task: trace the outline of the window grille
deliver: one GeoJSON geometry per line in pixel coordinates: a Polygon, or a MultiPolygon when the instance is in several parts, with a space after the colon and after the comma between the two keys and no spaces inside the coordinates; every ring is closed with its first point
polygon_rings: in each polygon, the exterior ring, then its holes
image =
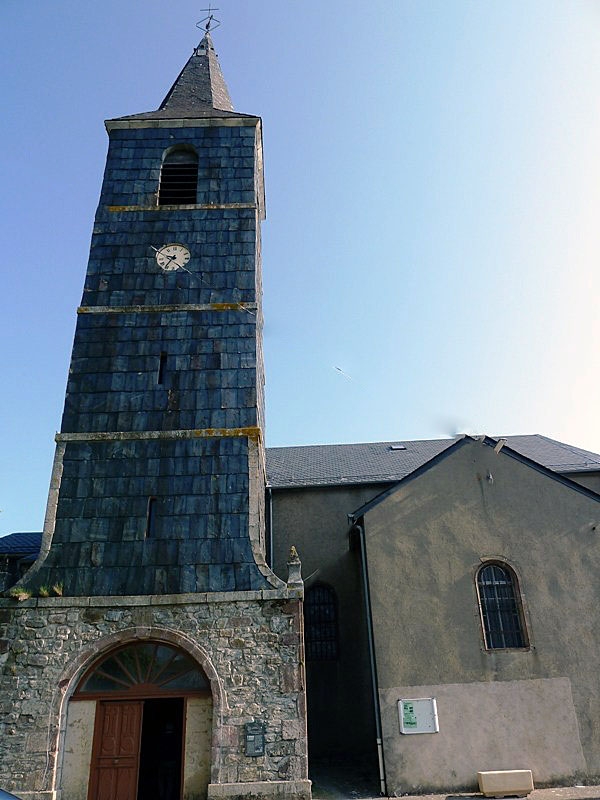
{"type": "Polygon", "coordinates": [[[527,646],[525,638],[517,582],[511,571],[507,568],[497,563],[484,565],[478,572],[477,583],[486,647],[490,649],[513,648],[522,648],[527,646]]]}
{"type": "Polygon", "coordinates": [[[324,585],[316,585],[306,591],[304,609],[306,660],[336,660],[339,655],[338,628],[337,623],[337,606],[335,592],[331,588],[324,585]]]}
{"type": "Polygon", "coordinates": [[[190,150],[175,150],[168,154],[163,161],[160,180],[158,200],[158,205],[172,205],[195,204],[197,199],[198,165],[198,158],[196,153],[190,150]]]}

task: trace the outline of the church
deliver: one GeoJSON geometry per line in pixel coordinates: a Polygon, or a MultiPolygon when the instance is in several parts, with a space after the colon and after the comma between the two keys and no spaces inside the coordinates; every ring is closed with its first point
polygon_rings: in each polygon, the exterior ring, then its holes
{"type": "Polygon", "coordinates": [[[381,795],[475,789],[480,770],[531,770],[536,785],[600,781],[600,617],[600,455],[537,435],[265,448],[260,224],[265,210],[261,118],[234,110],[208,28],[158,109],[106,121],[110,145],[93,232],[43,530],[0,538],[0,786],[30,800],[198,800],[311,797],[311,779],[323,769],[357,770],[381,795]]]}

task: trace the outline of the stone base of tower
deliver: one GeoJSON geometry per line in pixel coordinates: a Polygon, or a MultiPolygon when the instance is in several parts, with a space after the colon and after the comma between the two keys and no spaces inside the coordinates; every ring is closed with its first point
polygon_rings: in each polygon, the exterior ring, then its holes
{"type": "Polygon", "coordinates": [[[285,781],[268,781],[221,784],[210,784],[208,788],[208,800],[246,800],[250,798],[257,800],[311,800],[311,780],[287,780],[285,781]]]}
{"type": "Polygon", "coordinates": [[[104,740],[103,723],[110,708],[116,713],[118,705],[140,706],[139,719],[146,719],[145,703],[171,702],[174,697],[181,706],[182,756],[182,796],[195,800],[257,798],[307,800],[311,796],[307,756],[301,589],[287,588],[260,591],[180,595],[28,599],[22,602],[0,599],[0,782],[5,789],[31,800],[89,800],[104,740]],[[193,661],[206,677],[205,689],[188,692],[164,688],[164,673],[150,686],[146,676],[127,698],[122,691],[114,695],[100,687],[89,694],[82,688],[106,655],[124,652],[123,648],[154,645],[180,652],[193,661]],[[252,734],[259,729],[259,745],[252,734]]]}

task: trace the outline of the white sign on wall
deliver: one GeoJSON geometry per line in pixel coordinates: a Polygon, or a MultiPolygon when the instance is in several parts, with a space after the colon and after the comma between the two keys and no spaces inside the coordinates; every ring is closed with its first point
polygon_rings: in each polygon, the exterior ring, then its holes
{"type": "Polygon", "coordinates": [[[399,699],[398,704],[400,731],[403,734],[412,734],[435,733],[439,731],[439,723],[438,719],[436,698],[415,698],[413,699],[399,699]]]}

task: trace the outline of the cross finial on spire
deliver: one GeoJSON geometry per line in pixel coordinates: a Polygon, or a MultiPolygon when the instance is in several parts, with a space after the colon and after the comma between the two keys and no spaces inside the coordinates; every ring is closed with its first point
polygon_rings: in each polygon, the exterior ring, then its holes
{"type": "Polygon", "coordinates": [[[221,22],[215,18],[212,12],[220,9],[217,8],[213,8],[209,2],[209,7],[205,9],[202,9],[202,11],[207,12],[207,16],[201,20],[197,24],[196,22],[196,27],[201,28],[204,24],[205,33],[209,33],[211,29],[214,29],[220,26],[221,22]]]}

